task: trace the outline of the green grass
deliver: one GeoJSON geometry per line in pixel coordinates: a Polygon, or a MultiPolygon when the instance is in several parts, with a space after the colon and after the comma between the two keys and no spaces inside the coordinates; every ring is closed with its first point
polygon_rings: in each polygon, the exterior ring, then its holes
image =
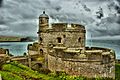
{"type": "Polygon", "coordinates": [[[120,80],[120,64],[116,64],[115,67],[115,76],[116,80],[120,80]]]}
{"type": "Polygon", "coordinates": [[[2,77],[3,80],[25,80],[23,78],[17,75],[10,72],[4,71],[0,71],[0,73],[2,77]]]}
{"type": "MultiPolygon", "coordinates": [[[[13,63],[5,64],[2,66],[2,71],[12,72],[10,73],[15,74],[26,80],[27,79],[31,80],[34,79],[41,80],[42,79],[43,80],[47,80],[52,78],[44,74],[41,74],[36,71],[34,71],[29,68],[28,67],[21,64],[15,63],[17,62],[11,62],[13,63]]],[[[4,77],[4,76],[3,75],[3,77],[4,77]]],[[[7,80],[7,79],[6,78],[6,80],[7,80]]]]}

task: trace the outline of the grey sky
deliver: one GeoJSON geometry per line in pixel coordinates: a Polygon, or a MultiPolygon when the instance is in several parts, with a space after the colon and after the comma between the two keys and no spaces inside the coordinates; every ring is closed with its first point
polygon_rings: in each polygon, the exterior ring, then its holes
{"type": "Polygon", "coordinates": [[[0,35],[17,35],[24,36],[22,35],[29,36],[37,36],[38,22],[38,18],[39,16],[45,8],[47,14],[50,16],[50,21],[51,23],[56,22],[62,22],[75,23],[79,23],[85,25],[87,30],[87,37],[88,39],[91,33],[94,38],[100,38],[104,39],[105,37],[110,38],[116,38],[114,39],[120,38],[120,4],[119,0],[0,0],[0,35]],[[100,15],[95,13],[100,11],[100,7],[102,9],[103,15],[102,17],[98,18],[96,17],[100,15]]]}

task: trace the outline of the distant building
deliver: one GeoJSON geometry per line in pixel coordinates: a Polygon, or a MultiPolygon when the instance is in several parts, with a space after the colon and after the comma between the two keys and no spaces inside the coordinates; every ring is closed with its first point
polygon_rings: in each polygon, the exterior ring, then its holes
{"type": "Polygon", "coordinates": [[[8,56],[9,52],[9,50],[7,49],[0,48],[0,59],[5,57],[8,56]]]}
{"type": "Polygon", "coordinates": [[[5,62],[8,58],[9,57],[8,54],[9,54],[9,50],[7,49],[0,48],[0,67],[4,62],[5,64],[5,62]]]}
{"type": "Polygon", "coordinates": [[[38,43],[35,43],[28,45],[29,62],[29,66],[32,66],[31,62],[34,61],[35,57],[33,59],[33,56],[36,56],[36,59],[40,57],[43,57],[44,59],[42,66],[42,67],[47,68],[54,72],[55,71],[63,71],[71,75],[80,75],[90,77],[108,77],[115,78],[115,53],[113,50],[105,48],[93,47],[85,47],[86,37],[86,31],[84,26],[83,25],[71,23],[72,24],[64,23],[52,23],[50,27],[49,22],[49,16],[44,12],[39,17],[39,25],[38,36],[39,40],[38,43]]]}

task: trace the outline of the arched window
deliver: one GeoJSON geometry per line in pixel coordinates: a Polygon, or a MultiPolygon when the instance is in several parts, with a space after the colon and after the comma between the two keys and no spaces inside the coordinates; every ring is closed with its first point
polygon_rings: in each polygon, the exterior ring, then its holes
{"type": "Polygon", "coordinates": [[[81,42],[81,37],[79,37],[78,42],[81,42]]]}
{"type": "Polygon", "coordinates": [[[61,43],[61,39],[63,38],[59,37],[57,39],[58,43],[61,43]]]}

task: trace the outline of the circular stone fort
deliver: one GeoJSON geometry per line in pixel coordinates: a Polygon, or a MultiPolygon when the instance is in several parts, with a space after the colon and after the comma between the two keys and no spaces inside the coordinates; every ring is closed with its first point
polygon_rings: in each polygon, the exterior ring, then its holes
{"type": "Polygon", "coordinates": [[[39,66],[42,66],[43,68],[47,68],[50,70],[54,72],[58,71],[62,71],[65,72],[70,75],[82,76],[91,77],[106,77],[115,78],[115,53],[112,49],[96,47],[87,47],[85,46],[86,40],[86,30],[84,26],[80,24],[76,24],[72,23],[71,24],[67,23],[55,23],[49,24],[49,16],[43,10],[43,15],[42,13],[39,17],[39,22],[38,37],[39,39],[37,43],[36,42],[32,44],[28,45],[29,62],[29,66],[32,67],[33,64],[30,63],[33,61],[37,61],[39,56],[40,57],[41,57],[43,61],[41,63],[43,64],[39,66]]]}

